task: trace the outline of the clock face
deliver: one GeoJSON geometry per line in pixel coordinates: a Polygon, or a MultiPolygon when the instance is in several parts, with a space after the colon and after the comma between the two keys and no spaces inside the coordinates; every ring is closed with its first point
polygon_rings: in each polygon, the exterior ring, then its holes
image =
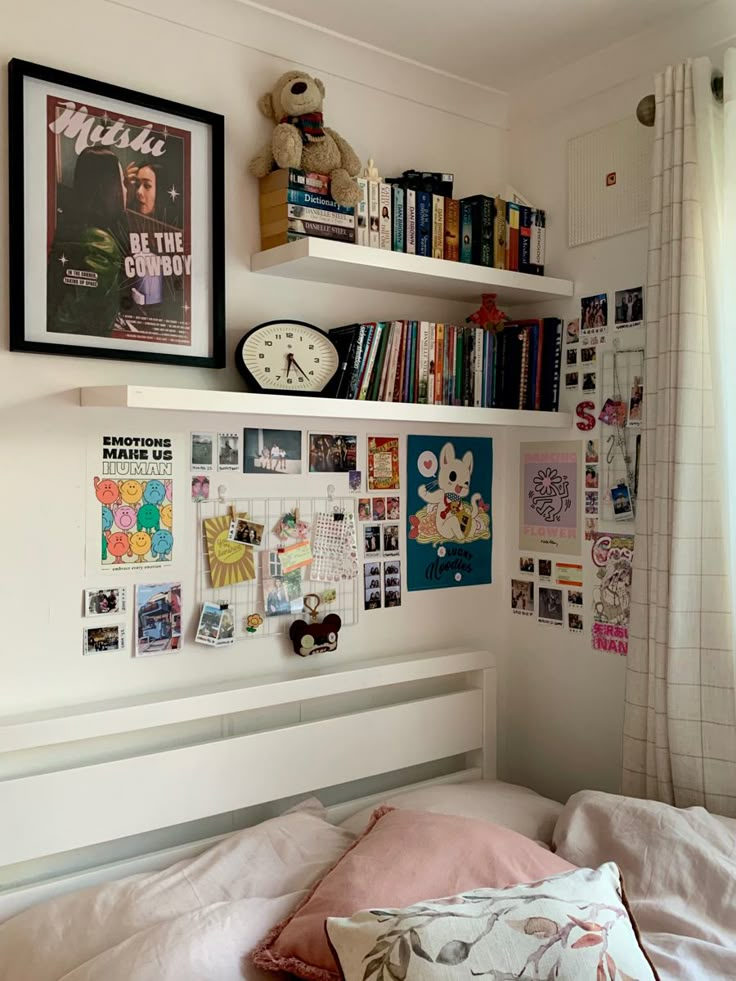
{"type": "Polygon", "coordinates": [[[276,321],[254,328],[243,340],[236,355],[245,370],[246,379],[249,375],[261,390],[294,394],[313,394],[321,392],[338,369],[338,357],[337,350],[326,334],[306,324],[287,321],[276,321]]]}

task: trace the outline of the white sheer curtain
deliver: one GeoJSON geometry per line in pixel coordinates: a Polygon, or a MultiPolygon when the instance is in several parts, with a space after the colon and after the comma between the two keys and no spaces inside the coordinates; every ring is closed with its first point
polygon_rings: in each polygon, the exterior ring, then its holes
{"type": "MultiPolygon", "coordinates": [[[[723,452],[728,439],[724,425],[723,340],[726,331],[724,230],[726,218],[722,200],[702,201],[702,186],[712,184],[717,172],[725,185],[723,132],[716,136],[722,111],[708,103],[708,127],[717,150],[711,153],[696,112],[692,62],[657,75],[655,86],[656,113],[647,279],[645,396],[632,597],[631,639],[627,667],[622,789],[625,794],[658,799],[681,806],[702,805],[719,814],[736,815],[736,711],[731,578],[729,574],[729,524],[724,506],[736,493],[722,484],[731,462],[723,452]]],[[[736,253],[731,252],[730,278],[736,276],[736,253]]],[[[698,64],[695,75],[705,77],[705,67],[698,64]]],[[[707,99],[712,100],[708,70],[707,99]]]]}

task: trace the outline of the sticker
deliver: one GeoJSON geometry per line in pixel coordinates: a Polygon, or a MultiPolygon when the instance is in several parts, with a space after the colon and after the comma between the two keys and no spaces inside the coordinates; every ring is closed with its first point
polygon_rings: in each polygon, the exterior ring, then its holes
{"type": "Polygon", "coordinates": [[[349,471],[348,477],[349,491],[352,493],[359,493],[362,486],[362,471],[358,470],[349,471]]]}
{"type": "Polygon", "coordinates": [[[336,582],[355,579],[358,575],[358,562],[355,521],[353,512],[333,512],[319,512],[314,516],[313,527],[313,561],[310,575],[313,580],[320,582],[336,582]]]}
{"type": "Polygon", "coordinates": [[[395,521],[400,519],[400,497],[386,497],[386,519],[395,521]]]}
{"type": "Polygon", "coordinates": [[[557,585],[582,587],[583,583],[583,569],[582,564],[566,563],[558,563],[555,563],[555,581],[557,585]]]}
{"type": "Polygon", "coordinates": [[[593,562],[596,567],[596,578],[593,593],[592,645],[594,649],[606,651],[625,656],[628,652],[631,583],[633,562],[634,536],[602,533],[594,539],[591,551],[593,562]]]}
{"type": "Polygon", "coordinates": [[[136,641],[135,656],[146,656],[178,651],[181,647],[181,583],[164,583],[152,585],[137,585],[136,590],[136,608],[135,613],[136,641]]]}
{"type": "Polygon", "coordinates": [[[632,385],[629,406],[629,410],[627,424],[630,427],[640,427],[642,419],[643,388],[643,384],[641,376],[635,376],[632,385]]]}
{"type": "Polygon", "coordinates": [[[576,344],[579,342],[580,332],[580,320],[577,318],[567,322],[565,332],[565,340],[567,344],[576,344]]]}
{"type": "Polygon", "coordinates": [[[401,606],[401,578],[400,573],[401,565],[399,561],[384,562],[384,607],[387,608],[401,606]]]}
{"type": "Polygon", "coordinates": [[[316,473],[349,472],[356,469],[357,459],[357,436],[341,434],[309,434],[309,473],[316,473]]]}
{"type": "Polygon", "coordinates": [[[585,455],[585,464],[597,464],[599,461],[599,446],[598,439],[593,438],[586,440],[585,455]]]}
{"type": "Polygon", "coordinates": [[[596,346],[583,346],[580,351],[581,366],[590,365],[596,363],[596,354],[597,350],[596,346]]]}
{"type": "Polygon", "coordinates": [[[381,563],[373,560],[364,562],[364,610],[371,610],[381,608],[381,563]]]}
{"type": "Polygon", "coordinates": [[[126,589],[119,587],[102,587],[84,590],[84,615],[90,617],[115,615],[126,612],[126,589]]]}
{"type": "Polygon", "coordinates": [[[540,580],[551,580],[552,574],[552,560],[548,559],[540,559],[538,563],[538,569],[540,580]]]}
{"type": "Polygon", "coordinates": [[[367,490],[392,490],[399,489],[399,439],[395,436],[390,437],[382,436],[367,436],[367,490]]]}
{"type": "Polygon", "coordinates": [[[597,377],[596,372],[592,371],[593,372],[583,372],[582,381],[582,392],[592,392],[596,390],[597,386],[597,377]]]}
{"type": "Polygon", "coordinates": [[[580,440],[566,442],[522,443],[520,449],[522,501],[520,517],[519,550],[524,552],[557,551],[563,554],[581,554],[581,539],[578,512],[582,449],[580,440]]]}
{"type": "Polygon", "coordinates": [[[253,549],[241,543],[228,539],[232,519],[228,516],[220,516],[205,519],[203,523],[212,587],[219,588],[254,579],[256,575],[255,562],[253,549]]]}
{"type": "Polygon", "coordinates": [[[533,575],[535,571],[535,559],[530,556],[521,556],[519,562],[519,572],[522,574],[529,574],[533,575]]]}
{"type": "Polygon", "coordinates": [[[358,501],[358,521],[368,521],[372,520],[372,507],[370,498],[360,498],[358,501]]]}
{"type": "Polygon", "coordinates": [[[598,491],[585,491],[585,515],[599,515],[598,491]]]}
{"type": "Polygon", "coordinates": [[[366,555],[371,554],[381,554],[381,530],[380,526],[371,524],[364,527],[363,531],[364,551],[366,555]]]}
{"type": "Polygon", "coordinates": [[[204,472],[213,470],[214,450],[214,433],[191,433],[190,454],[190,470],[204,472]]]}
{"type": "Polygon", "coordinates": [[[577,389],[579,385],[579,375],[578,371],[565,373],[565,385],[566,389],[577,389]]]}
{"type": "Polygon", "coordinates": [[[263,541],[263,536],[265,528],[264,524],[253,521],[246,515],[240,515],[231,521],[228,533],[228,539],[233,542],[237,542],[255,548],[260,548],[263,541]]]}
{"type": "Polygon", "coordinates": [[[643,302],[643,287],[639,286],[631,289],[616,291],[615,296],[615,327],[619,329],[637,327],[642,326],[644,313],[643,302]]]}
{"type": "Polygon", "coordinates": [[[598,466],[591,464],[586,464],[585,469],[585,489],[598,489],[599,485],[599,481],[598,466]]]}
{"type": "Polygon", "coordinates": [[[217,464],[218,471],[231,471],[240,469],[239,462],[239,453],[240,439],[238,434],[234,433],[218,433],[217,451],[218,455],[217,464]]]}
{"type": "Polygon", "coordinates": [[[606,335],[608,324],[608,304],[607,293],[601,293],[581,298],[581,339],[585,341],[594,339],[598,340],[606,335]]]}
{"type": "Polygon", "coordinates": [[[571,366],[577,365],[577,348],[568,348],[566,351],[566,365],[571,366]]]}
{"type": "Polygon", "coordinates": [[[372,521],[383,521],[386,517],[386,500],[382,497],[374,497],[372,500],[372,521]]]}
{"type": "Polygon", "coordinates": [[[210,479],[206,474],[192,475],[191,482],[191,500],[195,503],[200,503],[209,499],[210,487],[210,479]]]}
{"type": "Polygon", "coordinates": [[[511,606],[513,614],[531,616],[534,614],[534,585],[533,581],[512,579],[511,582],[511,606]]]}
{"type": "Polygon", "coordinates": [[[398,524],[383,524],[383,554],[386,556],[391,556],[399,554],[399,528],[398,524]]]}
{"type": "Polygon", "coordinates": [[[88,655],[100,653],[109,653],[125,650],[125,626],[118,624],[88,627],[83,628],[83,655],[88,655]]]}
{"type": "Polygon", "coordinates": [[[559,589],[540,586],[539,595],[538,622],[563,627],[563,612],[562,591],[559,589]]]}
{"type": "Polygon", "coordinates": [[[249,614],[246,620],[246,631],[249,633],[255,633],[264,622],[263,618],[259,613],[249,614]]]}
{"type": "Polygon", "coordinates": [[[610,493],[613,511],[614,520],[632,520],[634,517],[634,510],[629,488],[625,481],[621,481],[615,486],[611,488],[610,493]]]}
{"type": "Polygon", "coordinates": [[[576,422],[577,428],[582,431],[590,431],[596,426],[596,420],[594,415],[595,403],[588,400],[579,402],[574,412],[578,418],[576,422]]]}
{"type": "Polygon", "coordinates": [[[581,633],[583,632],[583,619],[581,614],[577,612],[568,611],[567,617],[568,621],[568,629],[570,632],[581,633]]]}
{"type": "Polygon", "coordinates": [[[250,474],[302,474],[302,434],[300,430],[245,428],[243,432],[243,472],[250,474]]]}
{"type": "Polygon", "coordinates": [[[309,523],[300,518],[298,508],[285,513],[281,516],[272,530],[274,535],[282,542],[290,540],[297,541],[303,541],[307,539],[309,534],[309,523]]]}

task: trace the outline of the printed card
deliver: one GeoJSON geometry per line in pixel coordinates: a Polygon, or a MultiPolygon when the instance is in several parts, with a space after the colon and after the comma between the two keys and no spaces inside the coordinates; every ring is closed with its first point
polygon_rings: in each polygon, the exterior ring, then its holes
{"type": "Polygon", "coordinates": [[[399,489],[400,484],[399,467],[399,437],[368,436],[367,441],[368,468],[367,490],[392,490],[399,489]]]}

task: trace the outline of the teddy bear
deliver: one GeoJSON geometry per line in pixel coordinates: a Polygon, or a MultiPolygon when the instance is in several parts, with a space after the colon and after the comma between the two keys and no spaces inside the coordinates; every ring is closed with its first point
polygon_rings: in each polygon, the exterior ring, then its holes
{"type": "Polygon", "coordinates": [[[360,161],[352,147],[335,131],[323,125],[322,111],[325,89],[323,82],[299,70],[290,70],[278,79],[272,90],[259,99],[258,106],[263,115],[276,123],[270,142],[250,162],[250,172],[259,179],[277,168],[296,168],[329,175],[332,196],[336,203],[350,208],[358,202],[360,195],[355,178],[360,170],[360,161]]]}

